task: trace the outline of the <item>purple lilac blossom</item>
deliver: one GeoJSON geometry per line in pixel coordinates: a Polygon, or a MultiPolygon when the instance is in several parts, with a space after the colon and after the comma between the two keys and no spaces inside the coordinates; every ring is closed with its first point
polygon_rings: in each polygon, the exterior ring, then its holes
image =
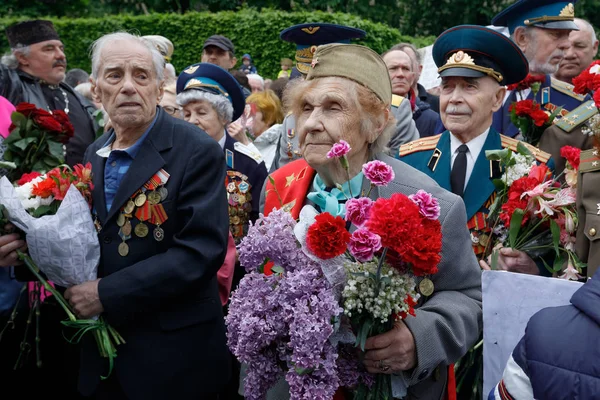
{"type": "Polygon", "coordinates": [[[420,189],[414,194],[408,196],[413,202],[419,206],[420,212],[422,215],[431,220],[435,220],[439,218],[440,214],[440,208],[438,200],[429,193],[425,191],[420,189]]]}
{"type": "Polygon", "coordinates": [[[340,381],[340,386],[350,389],[354,389],[361,383],[365,384],[366,386],[371,387],[375,380],[375,376],[368,373],[358,358],[356,348],[353,344],[340,344],[338,350],[337,368],[340,381]]]}
{"type": "Polygon", "coordinates": [[[262,213],[259,218],[253,225],[251,222],[247,235],[242,241],[238,247],[239,257],[240,263],[248,272],[257,270],[264,262],[266,258],[287,270],[292,270],[308,262],[308,257],[301,251],[294,235],[293,229],[296,224],[296,222],[288,212],[281,210],[275,210],[265,217],[262,213]]]}

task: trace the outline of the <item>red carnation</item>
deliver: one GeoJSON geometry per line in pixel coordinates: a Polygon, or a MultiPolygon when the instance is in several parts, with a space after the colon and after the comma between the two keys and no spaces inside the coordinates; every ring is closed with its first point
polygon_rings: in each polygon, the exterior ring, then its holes
{"type": "Polygon", "coordinates": [[[566,159],[569,164],[576,170],[579,168],[580,161],[580,157],[581,149],[571,146],[563,146],[560,151],[561,156],[566,159]]]}
{"type": "Polygon", "coordinates": [[[34,179],[42,175],[42,174],[36,171],[34,171],[30,173],[24,173],[21,177],[17,182],[18,185],[21,186],[32,181],[34,179]]]}
{"type": "Polygon", "coordinates": [[[54,192],[56,188],[56,182],[50,176],[48,178],[34,185],[32,189],[32,194],[43,198],[47,198],[51,196],[54,192]]]}
{"type": "Polygon", "coordinates": [[[538,109],[531,110],[533,111],[529,114],[533,121],[536,126],[540,127],[547,123],[549,119],[549,115],[544,111],[540,109],[539,108],[539,104],[537,108],[538,109]]]}
{"type": "Polygon", "coordinates": [[[595,67],[600,64],[600,60],[596,60],[590,64],[587,68],[576,77],[572,81],[574,86],[573,91],[579,94],[586,94],[593,91],[595,92],[600,85],[600,75],[595,67]],[[594,72],[590,72],[593,68],[594,72]]]}
{"type": "Polygon", "coordinates": [[[21,102],[23,103],[19,103],[16,107],[16,112],[18,112],[22,114],[26,117],[28,117],[38,108],[33,104],[25,102],[21,102]]]}
{"type": "MultiPolygon", "coordinates": [[[[515,210],[517,209],[526,210],[527,206],[527,199],[521,199],[522,194],[535,188],[540,182],[538,179],[530,176],[526,176],[514,181],[509,190],[507,195],[508,197],[508,201],[502,205],[502,212],[500,213],[500,217],[504,223],[505,226],[510,226],[510,221],[515,210]]],[[[528,220],[528,216],[526,213],[522,221],[522,227],[528,220]]]]}
{"type": "Polygon", "coordinates": [[[306,239],[307,248],[318,257],[322,259],[330,259],[338,256],[344,253],[350,240],[351,236],[347,230],[345,221],[341,216],[334,217],[330,214],[326,212],[320,214],[315,217],[315,222],[308,229],[306,239]]]}
{"type": "Polygon", "coordinates": [[[517,83],[506,86],[508,90],[524,90],[532,87],[533,84],[538,83],[543,84],[545,81],[545,76],[543,75],[534,75],[528,74],[525,79],[517,83]]]}
{"type": "Polygon", "coordinates": [[[437,267],[441,259],[440,255],[442,244],[441,223],[437,220],[431,220],[424,217],[419,211],[419,207],[404,194],[395,194],[389,199],[381,198],[376,201],[371,210],[371,216],[366,225],[368,230],[379,235],[382,240],[382,245],[398,253],[403,262],[410,264],[415,275],[419,276],[437,273],[437,267]]]}

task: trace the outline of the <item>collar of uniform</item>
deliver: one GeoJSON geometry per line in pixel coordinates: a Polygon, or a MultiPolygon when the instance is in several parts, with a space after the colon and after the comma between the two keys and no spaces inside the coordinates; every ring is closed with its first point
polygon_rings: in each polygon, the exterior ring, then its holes
{"type": "MultiPolygon", "coordinates": [[[[466,143],[465,143],[469,149],[469,158],[470,156],[474,162],[477,158],[483,147],[489,133],[490,127],[484,131],[484,132],[473,139],[466,143]]],[[[450,153],[453,157],[457,151],[458,147],[463,144],[454,134],[450,134],[450,153]]]]}
{"type": "MultiPolygon", "coordinates": [[[[147,137],[150,131],[153,127],[157,119],[158,113],[156,113],[155,117],[150,125],[141,137],[131,146],[125,149],[121,149],[117,150],[127,153],[134,160],[140,149],[141,145],[147,137]]],[[[108,158],[112,150],[112,145],[116,137],[114,130],[113,129],[111,133],[105,144],[98,150],[96,152],[97,155],[103,158],[108,158]]]]}
{"type": "Polygon", "coordinates": [[[222,138],[218,140],[218,144],[219,144],[222,150],[224,150],[226,142],[227,136],[226,131],[224,130],[222,138]]]}

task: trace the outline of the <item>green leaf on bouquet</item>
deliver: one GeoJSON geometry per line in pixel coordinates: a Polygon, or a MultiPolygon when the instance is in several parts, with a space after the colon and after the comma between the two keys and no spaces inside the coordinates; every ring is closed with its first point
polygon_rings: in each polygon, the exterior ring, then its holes
{"type": "Polygon", "coordinates": [[[486,159],[494,161],[499,161],[503,160],[507,158],[507,156],[510,156],[510,149],[503,149],[501,150],[486,150],[485,153],[486,159]]]}
{"type": "Polygon", "coordinates": [[[273,274],[282,275],[285,271],[283,267],[278,265],[273,267],[272,268],[271,270],[273,274]]]}
{"type": "Polygon", "coordinates": [[[510,247],[514,249],[517,242],[519,231],[520,233],[521,225],[524,215],[524,210],[520,209],[515,209],[511,217],[510,223],[509,234],[509,241],[510,247]]]}
{"type": "Polygon", "coordinates": [[[34,218],[38,218],[45,215],[52,215],[56,214],[57,211],[59,206],[59,202],[55,201],[54,201],[49,205],[42,205],[32,211],[31,214],[34,218]]]}
{"type": "Polygon", "coordinates": [[[500,179],[493,179],[492,182],[497,190],[498,191],[502,191],[506,189],[506,185],[504,180],[500,179]]]}
{"type": "Polygon", "coordinates": [[[530,156],[533,157],[533,155],[531,151],[522,143],[524,142],[519,141],[519,142],[517,145],[517,152],[522,155],[526,156],[530,156]]]}
{"type": "Polygon", "coordinates": [[[20,127],[15,127],[11,132],[8,137],[4,140],[4,144],[8,145],[23,138],[21,137],[20,132],[20,127]]]}
{"type": "Polygon", "coordinates": [[[15,142],[14,144],[17,148],[21,150],[25,150],[30,144],[36,141],[36,139],[32,137],[28,137],[15,142]]]}
{"type": "Polygon", "coordinates": [[[493,251],[491,255],[491,263],[490,268],[493,270],[497,270],[498,268],[499,250],[498,251],[497,249],[493,251]]]}
{"type": "Polygon", "coordinates": [[[258,272],[260,273],[264,273],[264,268],[266,265],[270,260],[267,256],[263,262],[258,268],[258,272]]]}
{"type": "Polygon", "coordinates": [[[552,123],[553,121],[560,112],[562,111],[563,107],[561,106],[557,107],[556,107],[554,111],[550,114],[548,121],[548,123],[552,123]]]}
{"type": "Polygon", "coordinates": [[[48,143],[49,150],[51,155],[58,158],[58,159],[62,159],[64,154],[63,145],[62,143],[56,142],[49,140],[48,143]]]}
{"type": "Polygon", "coordinates": [[[557,222],[553,219],[551,219],[550,222],[550,227],[551,229],[553,246],[557,256],[559,256],[560,252],[560,228],[557,222]]]}
{"type": "Polygon", "coordinates": [[[299,375],[306,375],[312,373],[316,369],[312,368],[306,368],[294,367],[295,372],[299,375]]]}
{"type": "Polygon", "coordinates": [[[553,264],[553,271],[556,272],[561,271],[563,267],[567,261],[568,255],[566,252],[563,252],[556,256],[556,257],[553,264]]]}
{"type": "Polygon", "coordinates": [[[15,111],[11,115],[11,120],[14,125],[18,126],[26,121],[27,119],[23,114],[15,111]]]}
{"type": "Polygon", "coordinates": [[[15,163],[7,161],[0,161],[0,168],[9,169],[16,169],[17,167],[17,165],[15,163]]]}
{"type": "Polygon", "coordinates": [[[366,340],[370,332],[373,325],[373,322],[371,318],[366,318],[360,326],[357,333],[356,342],[356,346],[360,346],[360,350],[365,351],[365,346],[366,340]]]}
{"type": "Polygon", "coordinates": [[[553,268],[549,266],[545,259],[543,257],[539,257],[539,258],[542,262],[547,270],[552,274],[555,272],[553,268]]]}
{"type": "Polygon", "coordinates": [[[46,164],[42,161],[44,160],[39,160],[31,167],[31,171],[34,171],[42,173],[46,173],[48,169],[47,168],[46,164]]]}

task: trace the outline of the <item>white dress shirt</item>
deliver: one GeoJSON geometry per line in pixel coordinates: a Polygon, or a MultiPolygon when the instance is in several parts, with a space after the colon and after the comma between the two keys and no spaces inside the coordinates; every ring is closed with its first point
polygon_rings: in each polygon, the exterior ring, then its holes
{"type": "MultiPolygon", "coordinates": [[[[467,164],[464,189],[466,189],[476,161],[486,141],[490,128],[489,128],[481,134],[465,144],[469,150],[466,154],[467,164]]],[[[452,168],[458,152],[458,147],[463,144],[459,139],[452,134],[450,134],[451,167],[452,168]]]]}

